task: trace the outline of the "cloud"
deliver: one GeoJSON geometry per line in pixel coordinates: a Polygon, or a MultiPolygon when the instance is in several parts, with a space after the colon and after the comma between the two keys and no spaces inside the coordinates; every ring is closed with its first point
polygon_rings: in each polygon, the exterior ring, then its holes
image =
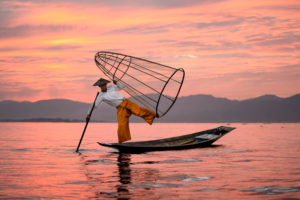
{"type": "Polygon", "coordinates": [[[297,72],[297,69],[300,73],[300,64],[295,64],[293,65],[287,65],[281,66],[277,69],[284,71],[289,70],[296,70],[297,72]]]}
{"type": "MultiPolygon", "coordinates": [[[[15,47],[0,47],[0,52],[4,52],[15,51],[22,49],[23,48],[15,47]]],[[[1,59],[0,61],[1,63],[1,59]]],[[[2,61],[3,63],[3,60],[2,61]]]]}
{"type": "Polygon", "coordinates": [[[43,90],[37,90],[25,87],[20,87],[22,88],[15,89],[14,91],[8,90],[2,90],[4,89],[0,88],[0,100],[22,99],[28,99],[29,97],[31,98],[38,95],[43,90]]]}
{"type": "Polygon", "coordinates": [[[278,18],[271,16],[258,17],[256,16],[247,16],[249,17],[244,17],[244,20],[248,23],[256,25],[271,26],[275,25],[279,20],[278,18]]]}
{"type": "Polygon", "coordinates": [[[185,84],[200,85],[202,86],[194,89],[195,94],[203,93],[206,94],[212,94],[216,96],[220,96],[240,99],[263,95],[264,94],[280,94],[280,96],[290,96],[296,94],[300,92],[299,87],[294,86],[300,84],[299,74],[300,75],[300,65],[288,65],[275,68],[258,71],[244,71],[228,73],[223,73],[223,71],[217,72],[213,74],[208,75],[192,80],[187,79],[185,84]]]}
{"type": "Polygon", "coordinates": [[[172,43],[177,41],[173,39],[174,40],[168,39],[163,39],[161,40],[157,40],[158,43],[172,43]]]}
{"type": "Polygon", "coordinates": [[[178,47],[186,47],[197,46],[202,45],[197,41],[179,41],[181,42],[177,42],[176,45],[178,47]]]}
{"type": "Polygon", "coordinates": [[[177,41],[173,41],[163,42],[167,45],[168,45],[172,44],[175,47],[180,47],[178,48],[185,47],[189,47],[193,48],[198,51],[213,51],[228,50],[232,50],[249,49],[251,46],[248,44],[238,41],[234,41],[227,39],[229,40],[217,40],[212,43],[200,42],[202,41],[196,40],[177,41]]]}
{"type": "Polygon", "coordinates": [[[217,54],[203,55],[200,57],[209,58],[255,58],[257,57],[249,53],[245,53],[235,52],[233,53],[221,53],[217,54]]]}
{"type": "Polygon", "coordinates": [[[300,64],[296,64],[294,65],[282,65],[277,67],[267,68],[261,68],[258,72],[257,70],[251,71],[243,71],[228,73],[216,73],[214,77],[204,78],[200,78],[203,79],[213,79],[221,81],[232,81],[236,80],[243,81],[251,81],[256,82],[254,81],[266,82],[271,81],[275,84],[276,84],[280,85],[279,80],[291,81],[291,83],[296,80],[299,80],[296,82],[300,82],[300,79],[298,79],[300,72],[300,64]]]}
{"type": "MultiPolygon", "coordinates": [[[[150,7],[164,9],[172,8],[185,7],[197,5],[210,4],[226,1],[227,0],[169,0],[165,1],[159,0],[84,0],[86,1],[78,0],[66,0],[63,2],[68,3],[72,3],[72,4],[76,3],[81,4],[100,5],[112,7],[128,6],[133,7],[133,6],[144,7],[150,7]]],[[[36,0],[33,2],[38,3],[45,3],[49,1],[40,0],[36,0]]],[[[31,0],[24,0],[20,1],[18,2],[31,2],[31,0]]],[[[61,1],[59,0],[55,0],[57,1],[50,1],[52,2],[61,3],[61,1]]]]}
{"type": "MultiPolygon", "coordinates": [[[[53,51],[62,51],[69,50],[78,49],[82,48],[82,46],[76,45],[51,45],[49,46],[40,46],[27,48],[25,47],[0,47],[0,52],[9,52],[14,51],[31,50],[36,50],[53,51]]],[[[3,59],[2,62],[4,61],[3,59]]]]}
{"type": "Polygon", "coordinates": [[[4,0],[0,1],[0,27],[6,26],[9,25],[12,21],[14,19],[18,16],[19,13],[15,12],[16,7],[12,6],[10,1],[7,1],[4,0]]]}
{"type": "Polygon", "coordinates": [[[184,58],[190,59],[194,59],[198,57],[199,56],[191,54],[188,54],[184,55],[179,55],[175,56],[177,55],[173,56],[175,59],[183,59],[181,58],[186,59],[184,58]]]}
{"type": "Polygon", "coordinates": [[[82,48],[82,46],[76,45],[53,45],[53,46],[37,47],[33,49],[41,50],[54,51],[67,50],[74,49],[78,49],[82,48]]]}
{"type": "Polygon", "coordinates": [[[36,26],[32,25],[19,25],[21,26],[9,27],[0,27],[0,38],[4,38],[21,37],[35,35],[39,35],[51,32],[54,33],[69,31],[74,29],[74,27],[69,25],[40,25],[36,26]]]}
{"type": "Polygon", "coordinates": [[[223,0],[200,0],[202,1],[196,0],[170,0],[166,1],[158,0],[150,0],[152,1],[146,0],[111,0],[109,1],[104,0],[100,1],[97,2],[101,2],[103,4],[111,6],[114,5],[118,5],[116,6],[123,5],[133,5],[143,7],[151,7],[164,9],[171,8],[186,7],[191,6],[204,4],[208,4],[220,2],[225,1],[223,0]]]}
{"type": "Polygon", "coordinates": [[[39,94],[39,93],[43,91],[39,89],[34,89],[29,87],[23,86],[23,83],[19,82],[6,82],[2,80],[1,79],[0,86],[0,100],[5,100],[17,99],[15,100],[22,99],[26,98],[25,99],[29,97],[33,97],[39,94]]]}
{"type": "Polygon", "coordinates": [[[233,27],[244,23],[253,24],[258,25],[256,24],[261,24],[267,26],[271,26],[275,24],[277,20],[275,17],[266,16],[262,17],[252,16],[229,16],[225,15],[222,17],[226,19],[217,20],[210,22],[203,22],[195,23],[194,26],[198,29],[212,28],[225,27],[233,27]]]}
{"type": "MultiPolygon", "coordinates": [[[[93,55],[83,55],[79,57],[68,57],[63,55],[59,55],[62,53],[60,52],[55,56],[49,56],[45,57],[37,56],[9,56],[3,57],[0,59],[0,63],[2,63],[2,67],[5,64],[18,64],[21,66],[34,63],[37,64],[45,64],[52,63],[50,64],[60,63],[60,64],[64,63],[70,65],[73,63],[81,63],[79,64],[88,63],[92,63],[93,61],[93,55]]],[[[50,51],[65,51],[66,49],[59,48],[57,50],[53,49],[50,51]]],[[[96,51],[92,53],[94,54],[96,51]]]]}
{"type": "Polygon", "coordinates": [[[26,64],[31,63],[37,62],[40,61],[45,59],[37,56],[6,56],[8,57],[3,57],[1,61],[0,62],[5,63],[28,63],[26,64]]]}
{"type": "Polygon", "coordinates": [[[263,9],[274,10],[272,11],[276,10],[291,11],[295,11],[299,12],[300,8],[300,5],[298,4],[289,5],[283,4],[285,5],[279,5],[273,6],[275,5],[261,6],[257,6],[253,9],[263,9]]]}
{"type": "Polygon", "coordinates": [[[206,23],[207,22],[201,23],[203,22],[199,23],[196,23],[196,28],[201,29],[213,27],[217,27],[232,26],[240,24],[244,22],[245,21],[244,18],[237,18],[235,19],[223,20],[219,21],[215,21],[206,23]]]}
{"type": "Polygon", "coordinates": [[[266,38],[262,41],[257,43],[257,45],[262,46],[279,45],[286,45],[295,43],[300,42],[300,35],[296,34],[292,32],[288,33],[281,35],[269,38],[266,38]]]}
{"type": "Polygon", "coordinates": [[[293,32],[286,32],[277,35],[267,34],[260,34],[250,35],[245,39],[249,39],[247,41],[251,43],[255,43],[255,45],[261,46],[280,45],[285,45],[292,44],[300,42],[300,35],[293,32]]]}
{"type": "Polygon", "coordinates": [[[12,14],[11,12],[6,10],[0,6],[0,20],[1,18],[0,22],[0,26],[3,26],[8,24],[9,19],[10,19],[12,14]]]}
{"type": "Polygon", "coordinates": [[[153,34],[160,33],[169,32],[169,27],[173,27],[175,26],[171,24],[161,25],[147,24],[143,24],[141,25],[131,26],[119,29],[116,29],[108,32],[105,34],[153,34]]]}

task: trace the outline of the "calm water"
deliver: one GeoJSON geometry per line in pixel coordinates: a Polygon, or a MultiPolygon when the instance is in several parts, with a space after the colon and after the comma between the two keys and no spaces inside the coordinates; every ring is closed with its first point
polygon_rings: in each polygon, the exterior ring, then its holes
{"type": "Polygon", "coordinates": [[[90,123],[82,144],[80,154],[74,153],[84,127],[84,123],[0,123],[0,199],[205,199],[300,199],[300,124],[154,124],[150,126],[146,124],[131,124],[133,141],[154,139],[190,133],[223,125],[236,127],[237,129],[217,141],[215,147],[178,151],[154,152],[143,154],[119,154],[114,150],[100,146],[95,142],[117,142],[116,124],[90,123]]]}

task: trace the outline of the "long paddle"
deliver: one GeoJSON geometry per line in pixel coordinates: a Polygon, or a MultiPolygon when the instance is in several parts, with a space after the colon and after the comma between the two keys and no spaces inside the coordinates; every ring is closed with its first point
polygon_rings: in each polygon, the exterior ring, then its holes
{"type": "MultiPolygon", "coordinates": [[[[86,130],[87,126],[89,122],[90,118],[89,118],[86,122],[82,135],[76,150],[77,153],[78,151],[80,146],[86,130]]],[[[92,108],[89,114],[90,117],[91,117],[93,110],[95,106],[95,102],[99,94],[99,93],[98,91],[94,101],[92,108]]]]}

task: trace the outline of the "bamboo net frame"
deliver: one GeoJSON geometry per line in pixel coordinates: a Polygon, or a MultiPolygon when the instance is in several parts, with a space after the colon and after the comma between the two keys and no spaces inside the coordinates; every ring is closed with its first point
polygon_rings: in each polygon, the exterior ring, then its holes
{"type": "Polygon", "coordinates": [[[140,58],[124,54],[105,51],[96,52],[95,58],[95,62],[98,68],[111,80],[115,80],[125,85],[124,90],[131,96],[133,101],[151,110],[156,113],[158,117],[164,116],[173,106],[180,92],[185,76],[185,72],[183,68],[175,68],[155,62],[140,58]]]}

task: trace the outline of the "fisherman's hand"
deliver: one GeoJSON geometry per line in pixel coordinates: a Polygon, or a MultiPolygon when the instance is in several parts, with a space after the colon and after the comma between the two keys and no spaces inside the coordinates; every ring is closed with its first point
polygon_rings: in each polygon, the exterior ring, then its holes
{"type": "Polygon", "coordinates": [[[116,86],[117,82],[116,79],[115,81],[114,79],[113,82],[116,86]]]}
{"type": "Polygon", "coordinates": [[[87,123],[90,119],[91,115],[89,113],[86,117],[86,118],[87,123]]]}

